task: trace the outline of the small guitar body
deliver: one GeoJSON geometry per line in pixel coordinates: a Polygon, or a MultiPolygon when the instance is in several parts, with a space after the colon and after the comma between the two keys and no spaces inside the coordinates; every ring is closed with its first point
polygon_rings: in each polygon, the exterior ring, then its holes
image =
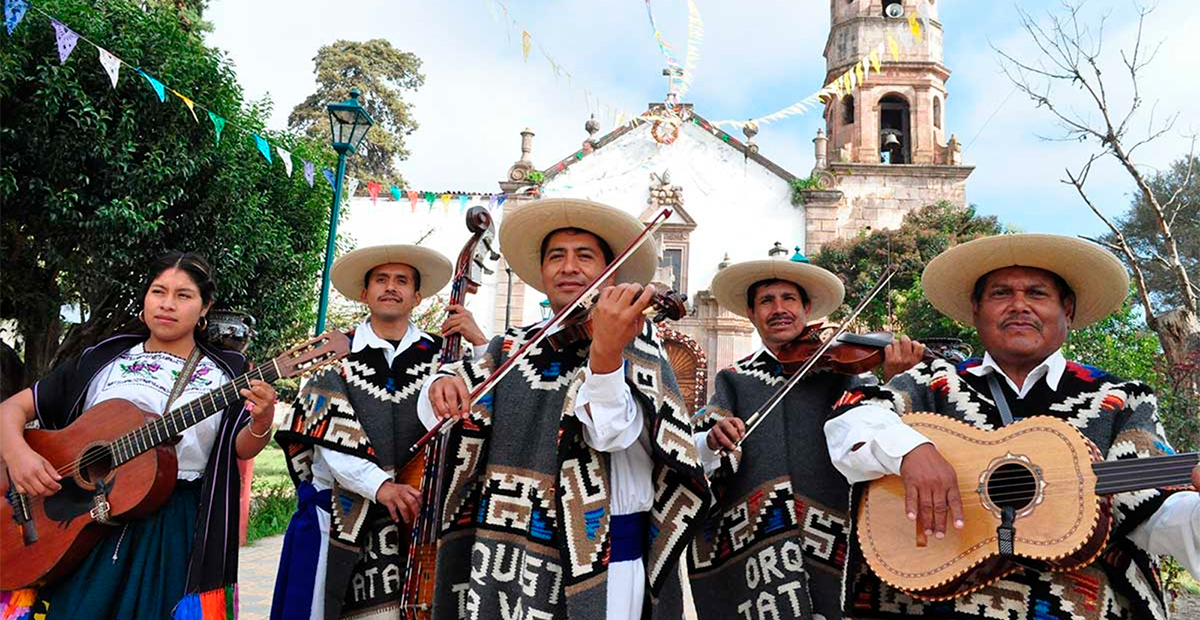
{"type": "Polygon", "coordinates": [[[869,483],[858,514],[857,535],[868,565],[883,581],[921,599],[940,600],[956,597],[992,583],[1018,568],[1016,561],[1048,570],[1073,570],[1090,563],[1105,545],[1111,522],[1110,502],[1097,492],[1098,476],[1092,464],[1101,457],[1096,449],[1077,429],[1060,419],[1042,416],[1028,418],[997,430],[985,431],[939,414],[917,413],[903,416],[904,422],[931,440],[957,473],[965,519],[963,530],[948,527],[943,540],[930,536],[925,547],[916,547],[914,523],[905,517],[905,489],[899,476],[888,476],[869,483]],[[1004,507],[1011,506],[1015,512],[1012,556],[1000,554],[999,528],[1004,507]]]}
{"type": "MultiPolygon", "coordinates": [[[[173,490],[177,472],[176,455],[172,446],[158,446],[133,458],[115,469],[109,444],[159,416],[141,410],[128,401],[116,399],[103,402],[85,412],[67,428],[59,431],[27,430],[24,437],[31,448],[46,459],[58,471],[74,471],[60,480],[62,491],[45,498],[28,498],[20,505],[8,500],[0,504],[0,562],[0,589],[8,590],[54,580],[70,572],[113,527],[125,520],[147,517],[164,504],[173,490]],[[32,531],[38,540],[27,545],[23,533],[32,531]],[[90,463],[81,469],[73,467],[74,462],[90,463]],[[19,520],[15,511],[19,506],[25,509],[19,520]],[[24,527],[8,527],[26,520],[24,527]]],[[[0,482],[0,494],[10,498],[8,477],[4,475],[0,482]]]]}

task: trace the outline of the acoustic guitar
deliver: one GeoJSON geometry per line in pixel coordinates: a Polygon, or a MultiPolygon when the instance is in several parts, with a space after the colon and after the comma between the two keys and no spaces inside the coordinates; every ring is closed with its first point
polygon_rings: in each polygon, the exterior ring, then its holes
{"type": "Polygon", "coordinates": [[[1024,565],[1052,571],[1072,571],[1091,563],[1105,546],[1111,524],[1110,494],[1147,489],[1190,486],[1190,472],[1200,460],[1200,452],[1102,462],[1098,449],[1075,428],[1061,419],[1043,416],[1031,417],[996,430],[985,431],[945,416],[928,413],[903,415],[903,421],[929,439],[957,472],[965,519],[964,529],[947,528],[944,539],[929,537],[924,546],[916,546],[914,523],[905,517],[905,489],[899,476],[887,476],[869,483],[858,513],[857,534],[867,564],[883,581],[920,599],[943,600],[964,595],[999,579],[1024,565]]]}
{"type": "Polygon", "coordinates": [[[161,416],[141,410],[128,400],[112,399],[92,407],[61,431],[27,430],[24,438],[31,448],[46,459],[62,475],[61,490],[47,497],[31,497],[11,489],[6,467],[0,474],[0,492],[7,501],[0,501],[0,589],[10,590],[52,582],[70,573],[115,524],[152,515],[169,497],[176,482],[177,462],[174,447],[168,444],[180,433],[241,399],[239,392],[254,378],[267,382],[308,373],[347,355],[350,341],[340,332],[329,332],[297,346],[257,368],[161,416]]]}

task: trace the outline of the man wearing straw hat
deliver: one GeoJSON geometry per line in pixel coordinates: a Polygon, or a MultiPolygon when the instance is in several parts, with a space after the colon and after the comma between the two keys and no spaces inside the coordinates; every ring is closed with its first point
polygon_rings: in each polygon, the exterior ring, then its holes
{"type": "MultiPolygon", "coordinates": [[[[745,421],[773,396],[789,377],[780,361],[782,348],[800,338],[807,328],[841,306],[845,292],[839,277],[798,255],[792,259],[755,260],[731,265],[717,272],[710,289],[725,309],[750,319],[762,340],[763,348],[717,373],[713,397],[697,417],[696,444],[718,501],[692,545],[689,566],[697,613],[701,620],[767,616],[779,619],[841,619],[840,588],[848,531],[849,485],[831,464],[824,446],[822,427],[844,390],[874,381],[873,375],[850,376],[824,372],[812,373],[798,384],[737,450],[733,448],[746,432],[745,421]]],[[[886,350],[889,374],[906,369],[920,360],[924,348],[905,338],[886,350]]]]}
{"type": "MultiPolygon", "coordinates": [[[[439,544],[434,611],[435,618],[552,618],[580,620],[681,618],[682,591],[678,560],[706,509],[708,493],[685,406],[667,358],[645,314],[654,291],[646,285],[658,266],[656,244],[649,239],[622,264],[610,285],[602,289],[590,313],[592,338],[553,346],[543,341],[467,413],[468,394],[545,324],[513,328],[493,340],[480,360],[444,367],[421,394],[421,417],[431,427],[438,417],[466,416],[454,429],[445,448],[452,461],[439,544]]],[[[500,227],[500,247],[510,267],[527,285],[546,294],[555,313],[569,305],[645,228],[637,219],[613,207],[576,199],[543,199],[510,212],[500,227]]]]}
{"type": "MultiPolygon", "coordinates": [[[[431,249],[412,245],[386,245],[361,248],[338,258],[331,270],[331,283],[344,296],[367,305],[370,315],[351,333],[351,354],[337,367],[320,373],[307,382],[276,436],[287,455],[289,470],[297,487],[299,507],[287,530],[272,606],[272,619],[399,617],[399,591],[407,550],[398,522],[411,523],[419,507],[420,491],[391,479],[404,462],[407,449],[425,432],[416,412],[416,396],[423,381],[434,371],[443,340],[418,329],[411,317],[414,308],[446,285],[453,269],[448,259],[431,249]]],[[[487,342],[465,309],[456,308],[456,316],[443,327],[444,335],[457,332],[475,346],[487,342]]]]}
{"type": "MultiPolygon", "coordinates": [[[[994,429],[1025,416],[1050,414],[1078,427],[1107,460],[1144,458],[1171,452],[1158,417],[1153,391],[1142,382],[1122,380],[1099,369],[1064,359],[1062,348],[1069,330],[1096,323],[1120,307],[1128,291],[1129,278],[1119,260],[1098,245],[1074,238],[1041,234],[991,236],[950,248],[928,264],[921,283],[930,302],[945,315],[976,327],[985,351],[984,357],[954,366],[934,359],[891,379],[886,386],[847,391],[825,430],[833,463],[853,483],[893,474],[904,480],[908,518],[916,521],[917,535],[943,538],[950,527],[963,528],[963,511],[955,472],[933,445],[896,415],[919,410],[940,413],[983,429],[994,429]]],[[[971,594],[938,603],[920,602],[881,582],[866,569],[856,544],[847,562],[846,613],[860,619],[929,616],[952,619],[1003,618],[1018,620],[1165,618],[1166,613],[1156,556],[1171,553],[1195,575],[1200,573],[1200,496],[1190,491],[1145,490],[1112,495],[1114,518],[1107,548],[1086,567],[1065,573],[1023,567],[971,594]]]]}

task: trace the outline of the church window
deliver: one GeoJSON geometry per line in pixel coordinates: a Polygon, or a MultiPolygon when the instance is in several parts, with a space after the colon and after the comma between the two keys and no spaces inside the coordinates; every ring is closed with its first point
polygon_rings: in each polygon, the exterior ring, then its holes
{"type": "Polygon", "coordinates": [[[854,124],[855,120],[855,105],[854,96],[848,95],[842,99],[842,122],[847,125],[854,124]]]}
{"type": "Polygon", "coordinates": [[[940,129],[942,128],[942,108],[940,98],[934,96],[933,103],[933,123],[935,128],[940,129]]]}

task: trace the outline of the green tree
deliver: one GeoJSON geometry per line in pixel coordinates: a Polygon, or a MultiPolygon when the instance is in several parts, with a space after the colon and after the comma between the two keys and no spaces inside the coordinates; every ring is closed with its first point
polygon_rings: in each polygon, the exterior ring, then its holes
{"type": "MultiPolygon", "coordinates": [[[[1173,162],[1168,169],[1148,176],[1146,181],[1154,195],[1175,199],[1168,207],[1172,233],[1177,244],[1181,261],[1193,285],[1200,282],[1200,183],[1197,179],[1197,170],[1200,166],[1200,158],[1189,155],[1173,162]]],[[[1164,258],[1171,255],[1160,230],[1156,215],[1142,193],[1135,195],[1129,210],[1114,222],[1136,256],[1138,256],[1153,305],[1160,312],[1184,305],[1178,279],[1164,258]]],[[[1119,243],[1114,233],[1108,233],[1101,240],[1113,245],[1119,243]]]]}
{"type": "Polygon", "coordinates": [[[249,312],[258,319],[258,333],[249,355],[278,350],[310,329],[328,219],[329,188],[322,182],[310,189],[299,170],[289,179],[278,160],[268,166],[243,128],[252,128],[271,141],[302,157],[320,166],[332,163],[328,146],[260,130],[268,105],[246,105],[231,66],[182,24],[174,8],[123,0],[51,0],[38,5],[110,51],[228,118],[229,124],[217,145],[212,125],[199,107],[200,122],[173,96],[162,104],[144,79],[127,66],[115,90],[90,47],[82,41],[70,59],[60,66],[53,36],[43,17],[31,11],[13,34],[0,40],[0,197],[5,209],[0,224],[0,252],[5,264],[0,286],[0,317],[17,320],[24,343],[27,380],[41,375],[53,361],[71,355],[110,333],[135,326],[147,262],[168,248],[203,252],[215,266],[220,304],[249,312]],[[88,319],[63,335],[58,309],[65,303],[79,303],[88,319]]]}
{"type": "Polygon", "coordinates": [[[409,155],[404,138],[412,133],[418,126],[412,114],[412,106],[403,100],[404,91],[418,89],[426,79],[420,71],[421,61],[415,54],[399,51],[383,38],[362,42],[340,40],[320,48],[314,60],[318,89],[303,102],[295,107],[289,116],[289,128],[323,141],[329,141],[328,104],[347,100],[351,89],[357,88],[361,93],[359,100],[373,119],[374,124],[361,148],[347,162],[347,174],[364,182],[373,181],[386,185],[405,186],[396,166],[398,161],[406,159],[409,155]]]}
{"type": "Polygon", "coordinates": [[[899,228],[892,230],[867,230],[852,238],[838,240],[825,245],[811,260],[815,264],[838,274],[846,285],[846,303],[832,316],[835,320],[847,314],[873,287],[888,264],[898,269],[888,289],[862,312],[858,322],[869,330],[890,329],[904,332],[915,338],[942,337],[974,338],[973,330],[944,317],[931,306],[921,291],[920,278],[926,263],[950,246],[977,238],[1002,233],[1002,228],[994,216],[977,216],[974,206],[960,207],[945,200],[908,213],[899,228]]]}

